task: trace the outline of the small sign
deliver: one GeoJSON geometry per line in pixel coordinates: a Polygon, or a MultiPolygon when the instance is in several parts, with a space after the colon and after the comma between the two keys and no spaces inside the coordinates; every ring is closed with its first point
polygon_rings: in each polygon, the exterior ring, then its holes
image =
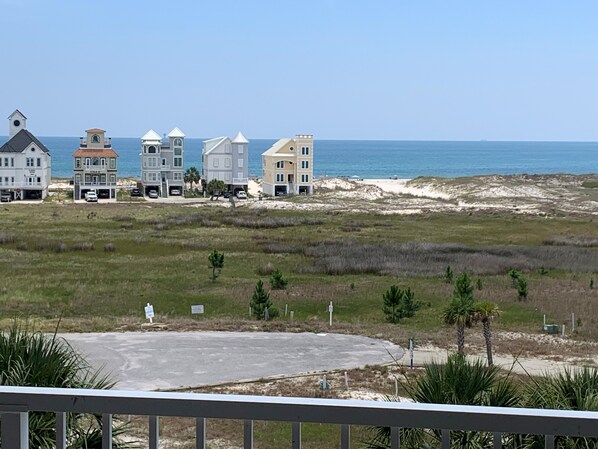
{"type": "Polygon", "coordinates": [[[192,305],[191,308],[191,313],[194,314],[203,314],[204,312],[204,305],[192,305]]]}
{"type": "Polygon", "coordinates": [[[149,319],[151,323],[154,316],[154,312],[153,305],[152,305],[148,303],[147,304],[144,308],[146,319],[149,319]]]}

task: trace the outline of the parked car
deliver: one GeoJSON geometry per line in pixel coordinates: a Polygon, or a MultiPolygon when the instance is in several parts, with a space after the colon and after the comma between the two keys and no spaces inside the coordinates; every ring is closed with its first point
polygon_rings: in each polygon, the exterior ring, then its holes
{"type": "Polygon", "coordinates": [[[247,199],[247,196],[245,191],[241,190],[236,193],[236,197],[239,199],[247,199]]]}
{"type": "Polygon", "coordinates": [[[140,197],[141,196],[141,192],[139,188],[132,188],[130,194],[130,196],[140,197]]]}
{"type": "Polygon", "coordinates": [[[230,192],[224,192],[223,196],[225,199],[229,199],[232,195],[232,193],[230,192]]]}
{"type": "Polygon", "coordinates": [[[11,202],[12,200],[12,195],[9,193],[4,193],[0,195],[0,202],[11,202]]]}
{"type": "Polygon", "coordinates": [[[180,196],[182,193],[180,189],[172,189],[170,194],[174,196],[180,196]]]}
{"type": "Polygon", "coordinates": [[[96,202],[98,201],[98,197],[96,192],[92,191],[85,193],[85,201],[88,202],[96,202]]]}
{"type": "Polygon", "coordinates": [[[110,197],[110,192],[107,190],[101,190],[97,193],[97,197],[100,198],[109,199],[110,197]]]}
{"type": "Polygon", "coordinates": [[[159,191],[154,190],[150,190],[148,193],[149,198],[155,199],[159,197],[158,192],[159,191]]]}

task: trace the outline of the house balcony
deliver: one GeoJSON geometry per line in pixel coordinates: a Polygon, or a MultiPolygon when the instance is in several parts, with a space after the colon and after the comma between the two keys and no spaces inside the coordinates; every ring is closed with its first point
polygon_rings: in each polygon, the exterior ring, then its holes
{"type": "Polygon", "coordinates": [[[232,184],[235,185],[247,185],[248,183],[248,178],[233,178],[232,180],[232,184]]]}
{"type": "MultiPolygon", "coordinates": [[[[80,148],[87,148],[88,145],[87,142],[86,138],[80,137],[80,148]]],[[[105,138],[103,147],[106,148],[111,148],[111,138],[105,138]]]]}
{"type": "Polygon", "coordinates": [[[598,412],[467,406],[371,401],[181,393],[15,387],[2,386],[0,390],[0,405],[2,445],[8,448],[28,449],[29,413],[40,411],[56,413],[56,448],[67,448],[67,413],[82,413],[102,415],[102,448],[112,448],[112,415],[148,415],[149,447],[153,449],[160,447],[159,416],[195,417],[196,448],[206,449],[206,418],[243,420],[244,449],[253,449],[253,421],[291,422],[290,446],[294,449],[301,449],[301,423],[339,424],[341,449],[349,449],[351,441],[351,425],[390,427],[390,448],[400,449],[400,429],[418,428],[439,430],[442,449],[451,449],[451,431],[473,431],[489,433],[493,441],[493,449],[501,448],[505,434],[528,434],[544,436],[544,449],[554,449],[557,436],[598,437],[598,412]]]}

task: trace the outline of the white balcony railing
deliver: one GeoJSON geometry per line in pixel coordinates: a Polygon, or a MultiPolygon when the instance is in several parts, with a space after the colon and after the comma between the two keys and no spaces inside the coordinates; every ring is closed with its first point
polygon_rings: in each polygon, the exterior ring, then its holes
{"type": "Polygon", "coordinates": [[[502,433],[544,435],[546,449],[555,448],[555,436],[598,437],[598,412],[505,408],[368,401],[202,394],[65,389],[22,387],[0,387],[1,434],[3,447],[23,449],[28,448],[28,414],[35,411],[56,412],[56,449],[66,448],[66,413],[93,413],[102,415],[103,429],[102,448],[112,448],[111,422],[113,414],[149,416],[149,448],[159,448],[159,416],[196,417],[196,448],[206,448],[206,418],[239,419],[244,421],[244,448],[253,449],[253,420],[292,422],[291,448],[301,448],[301,422],[340,424],[341,449],[350,448],[350,425],[390,427],[391,431],[391,449],[400,449],[400,428],[428,428],[441,430],[442,440],[441,449],[450,449],[450,432],[456,430],[489,432],[493,434],[493,449],[502,448],[502,433]]]}
{"type": "Polygon", "coordinates": [[[233,178],[232,183],[232,184],[237,185],[247,185],[248,183],[248,178],[233,178]]]}

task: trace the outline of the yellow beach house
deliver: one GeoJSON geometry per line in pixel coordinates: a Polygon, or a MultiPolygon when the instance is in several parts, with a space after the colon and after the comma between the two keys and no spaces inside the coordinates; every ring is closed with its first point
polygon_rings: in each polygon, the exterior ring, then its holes
{"type": "Polygon", "coordinates": [[[295,138],[284,138],[279,140],[262,154],[262,163],[263,171],[262,190],[264,194],[275,196],[299,194],[313,194],[313,135],[296,135],[295,138]]]}

